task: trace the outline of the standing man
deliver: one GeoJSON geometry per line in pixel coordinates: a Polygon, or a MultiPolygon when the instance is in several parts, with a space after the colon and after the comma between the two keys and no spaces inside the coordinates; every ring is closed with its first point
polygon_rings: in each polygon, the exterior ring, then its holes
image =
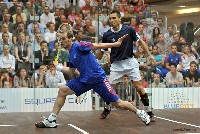
{"type": "MultiPolygon", "coordinates": [[[[119,11],[114,10],[110,13],[109,18],[111,29],[104,33],[102,41],[104,43],[112,43],[116,41],[123,35],[128,34],[127,38],[122,43],[120,47],[111,48],[110,60],[111,64],[110,70],[111,70],[110,74],[110,78],[109,80],[112,85],[115,89],[117,89],[119,82],[123,82],[123,79],[124,75],[128,75],[129,79],[133,81],[133,85],[137,88],[138,93],[140,94],[141,100],[143,103],[151,118],[151,121],[155,122],[155,119],[151,110],[150,109],[148,96],[144,89],[141,82],[141,78],[139,69],[139,65],[137,61],[133,56],[133,41],[142,45],[144,50],[148,53],[148,57],[153,60],[153,58],[150,53],[147,46],[144,41],[140,39],[139,35],[136,32],[134,28],[124,25],[121,24],[121,16],[119,11]]],[[[110,108],[109,103],[106,102],[106,104],[103,112],[100,117],[101,119],[105,119],[110,112],[110,108]]],[[[98,57],[99,61],[101,59],[103,55],[103,50],[99,51],[97,59],[98,57]]]]}

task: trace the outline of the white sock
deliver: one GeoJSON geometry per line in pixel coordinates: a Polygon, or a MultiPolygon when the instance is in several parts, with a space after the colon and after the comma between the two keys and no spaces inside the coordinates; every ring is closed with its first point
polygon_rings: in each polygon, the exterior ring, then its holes
{"type": "Polygon", "coordinates": [[[56,120],[57,115],[53,113],[52,112],[48,118],[49,122],[50,121],[56,120]]]}
{"type": "Polygon", "coordinates": [[[141,110],[137,109],[136,112],[136,113],[138,116],[141,112],[141,110]]]}

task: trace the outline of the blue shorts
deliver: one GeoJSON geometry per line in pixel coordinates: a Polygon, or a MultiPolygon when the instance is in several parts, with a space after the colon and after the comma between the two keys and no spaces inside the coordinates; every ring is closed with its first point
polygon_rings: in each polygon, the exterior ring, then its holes
{"type": "Polygon", "coordinates": [[[119,100],[119,98],[114,89],[110,84],[108,80],[107,79],[106,77],[102,82],[101,82],[94,84],[89,84],[81,82],[79,78],[76,78],[72,80],[67,83],[66,86],[67,86],[72,90],[75,92],[76,96],[79,96],[84,93],[92,89],[97,93],[99,94],[102,99],[106,102],[115,102],[119,100]]]}

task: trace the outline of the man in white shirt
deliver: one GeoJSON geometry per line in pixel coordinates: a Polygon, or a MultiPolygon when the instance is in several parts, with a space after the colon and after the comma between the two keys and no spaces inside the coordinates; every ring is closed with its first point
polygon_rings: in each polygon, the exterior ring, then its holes
{"type": "Polygon", "coordinates": [[[44,36],[44,40],[48,43],[52,42],[56,40],[56,36],[57,32],[55,30],[55,24],[51,22],[48,24],[48,26],[49,32],[45,33],[44,36]]]}
{"type": "Polygon", "coordinates": [[[50,10],[48,6],[45,6],[44,8],[44,12],[40,17],[40,22],[44,27],[45,28],[46,28],[46,24],[50,22],[54,23],[55,25],[55,18],[53,13],[50,13],[50,10]]]}

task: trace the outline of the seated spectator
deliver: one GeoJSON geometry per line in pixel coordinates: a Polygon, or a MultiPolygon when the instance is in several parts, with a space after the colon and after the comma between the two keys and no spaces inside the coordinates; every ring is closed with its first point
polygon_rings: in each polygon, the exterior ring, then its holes
{"type": "Polygon", "coordinates": [[[58,63],[59,63],[66,67],[67,66],[67,62],[69,62],[68,59],[68,53],[65,51],[63,51],[62,48],[60,48],[58,48],[62,46],[59,46],[58,42],[55,42],[54,47],[54,49],[50,55],[51,59],[51,60],[55,60],[57,57],[58,63]],[[58,50],[60,49],[62,50],[58,50]]]}
{"type": "Polygon", "coordinates": [[[155,73],[154,75],[153,73],[153,82],[151,86],[153,87],[151,88],[164,88],[167,86],[165,84],[160,81],[160,75],[155,73]]]}
{"type": "Polygon", "coordinates": [[[58,88],[66,84],[66,81],[65,81],[63,73],[56,70],[56,66],[55,68],[54,64],[50,64],[49,69],[46,73],[46,83],[47,87],[52,88],[58,88]]]}
{"type": "MultiPolygon", "coordinates": [[[[5,85],[7,85],[7,83],[6,82],[8,82],[9,83],[9,87],[12,88],[12,78],[11,77],[10,78],[8,72],[6,69],[2,69],[0,70],[0,88],[2,88],[5,87],[5,85]]],[[[6,87],[7,87],[7,86],[6,87]]]]}
{"type": "Polygon", "coordinates": [[[147,55],[148,55],[144,50],[140,44],[139,43],[138,48],[135,53],[134,53],[138,61],[140,70],[143,71],[148,71],[146,70],[150,69],[149,63],[150,64],[148,61],[147,55]]]}
{"type": "Polygon", "coordinates": [[[164,56],[166,56],[166,53],[167,55],[170,51],[170,48],[171,44],[168,44],[165,40],[165,38],[163,34],[159,34],[158,39],[159,42],[156,44],[158,47],[159,53],[164,56]]]}
{"type": "Polygon", "coordinates": [[[27,20],[27,18],[26,14],[22,12],[22,7],[18,5],[16,9],[16,14],[15,14],[12,16],[14,25],[16,22],[16,16],[21,16],[24,24],[26,24],[27,20]]]}
{"type": "Polygon", "coordinates": [[[197,63],[195,61],[191,61],[190,64],[190,69],[185,72],[184,75],[184,79],[186,83],[185,82],[185,86],[190,87],[196,86],[197,87],[198,86],[200,81],[199,82],[200,76],[200,74],[197,70],[197,63]]]}
{"type": "Polygon", "coordinates": [[[166,55],[165,62],[166,69],[170,70],[170,68],[169,64],[171,63],[175,63],[177,67],[177,71],[181,71],[180,72],[182,71],[182,66],[183,68],[182,62],[181,55],[177,53],[177,47],[176,43],[172,43],[171,48],[171,52],[166,55]]]}
{"type": "Polygon", "coordinates": [[[7,33],[9,38],[8,39],[9,42],[12,42],[12,32],[11,34],[8,28],[8,24],[4,23],[2,26],[2,30],[0,34],[1,43],[2,41],[3,33],[7,33]]]}
{"type": "Polygon", "coordinates": [[[51,22],[47,24],[49,25],[48,26],[49,32],[46,32],[44,35],[44,40],[48,43],[50,43],[56,40],[56,36],[57,32],[55,30],[55,24],[51,22]]]}
{"type": "Polygon", "coordinates": [[[189,45],[185,45],[184,48],[184,52],[183,50],[184,53],[181,57],[183,65],[183,74],[186,70],[190,69],[190,62],[193,61],[197,61],[196,57],[192,54],[190,52],[190,46],[189,45]]]}
{"type": "Polygon", "coordinates": [[[174,26],[173,25],[169,25],[167,28],[167,30],[168,32],[164,34],[165,39],[167,43],[172,44],[174,42],[173,38],[174,30],[174,26]]]}
{"type": "Polygon", "coordinates": [[[142,84],[144,88],[150,87],[149,86],[148,81],[147,83],[145,79],[145,75],[144,71],[140,71],[141,81],[142,84]]]}
{"type": "Polygon", "coordinates": [[[15,74],[15,70],[14,72],[15,68],[15,57],[9,53],[10,49],[8,45],[4,45],[3,49],[4,51],[5,52],[1,55],[0,56],[0,68],[3,68],[7,70],[10,76],[14,76],[15,74]]]}
{"type": "Polygon", "coordinates": [[[167,88],[183,87],[183,75],[179,72],[177,70],[177,65],[178,64],[172,63],[169,64],[170,70],[166,75],[166,79],[165,77],[166,81],[166,85],[169,87],[167,88]]]}
{"type": "Polygon", "coordinates": [[[31,86],[31,81],[29,77],[25,68],[19,68],[17,71],[15,76],[14,77],[14,88],[30,88],[31,86]]]}
{"type": "Polygon", "coordinates": [[[152,61],[152,67],[153,65],[156,69],[156,73],[160,75],[161,77],[165,77],[168,71],[164,66],[164,57],[158,53],[158,46],[154,45],[152,48],[152,56],[154,57],[155,61],[152,61]]]}
{"type": "Polygon", "coordinates": [[[55,24],[55,18],[53,13],[50,13],[50,8],[47,6],[45,6],[43,10],[44,12],[40,17],[40,22],[43,26],[45,29],[48,22],[49,23],[50,22],[55,24]]]}
{"type": "Polygon", "coordinates": [[[17,38],[19,35],[19,33],[24,33],[25,34],[25,38],[24,41],[27,42],[29,41],[29,34],[27,30],[26,31],[25,26],[23,22],[21,22],[17,24],[17,28],[13,33],[13,42],[15,45],[18,40],[18,38],[17,38]]]}
{"type": "Polygon", "coordinates": [[[32,76],[32,80],[34,87],[39,88],[46,88],[46,82],[45,77],[47,69],[48,68],[44,65],[42,65],[41,67],[40,65],[39,72],[37,72],[32,76]]]}
{"type": "Polygon", "coordinates": [[[16,44],[15,47],[15,54],[17,61],[17,69],[22,67],[26,69],[27,71],[30,70],[31,66],[30,68],[30,43],[25,41],[25,34],[22,32],[21,34],[20,32],[18,36],[19,40],[16,44]]]}
{"type": "Polygon", "coordinates": [[[2,88],[13,88],[9,86],[11,85],[10,84],[8,80],[3,80],[2,83],[2,88]]]}
{"type": "Polygon", "coordinates": [[[0,44],[0,55],[3,54],[3,47],[4,45],[8,45],[10,49],[10,54],[13,55],[14,55],[14,44],[13,43],[9,41],[9,34],[7,33],[3,33],[2,36],[3,40],[0,44]]]}
{"type": "Polygon", "coordinates": [[[36,51],[35,52],[34,54],[35,60],[34,64],[35,62],[35,68],[36,70],[39,69],[40,66],[43,65],[49,65],[49,61],[51,60],[50,57],[50,55],[48,51],[48,47],[47,49],[48,46],[46,41],[41,41],[40,44],[40,50],[36,51]]]}
{"type": "Polygon", "coordinates": [[[159,39],[160,31],[158,27],[154,27],[152,37],[152,38],[151,42],[152,40],[151,45],[157,45],[155,44],[159,43],[159,39]]]}

